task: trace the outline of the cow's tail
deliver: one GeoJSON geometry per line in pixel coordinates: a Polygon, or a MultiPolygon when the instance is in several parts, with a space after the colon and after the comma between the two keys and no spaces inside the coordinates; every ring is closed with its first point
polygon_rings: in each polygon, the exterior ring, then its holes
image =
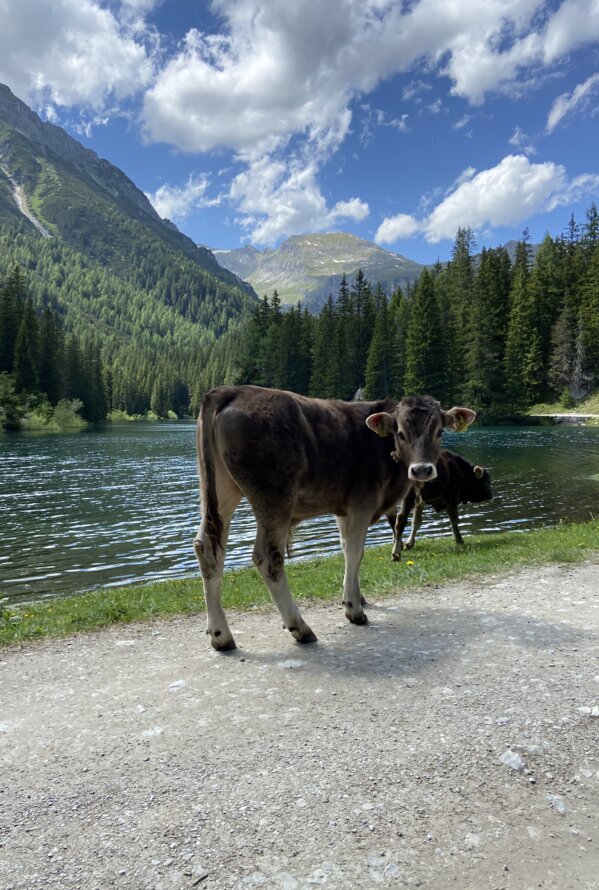
{"type": "Polygon", "coordinates": [[[203,398],[198,424],[197,435],[197,450],[200,485],[201,509],[205,531],[211,543],[214,554],[223,546],[222,541],[223,525],[219,509],[218,499],[216,487],[216,444],[214,430],[214,426],[218,413],[228,404],[231,399],[223,400],[222,395],[212,389],[203,398]]]}

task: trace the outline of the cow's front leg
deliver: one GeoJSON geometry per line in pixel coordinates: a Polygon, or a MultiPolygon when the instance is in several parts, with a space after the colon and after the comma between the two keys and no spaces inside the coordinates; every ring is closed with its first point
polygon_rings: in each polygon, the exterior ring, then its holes
{"type": "Polygon", "coordinates": [[[410,487],[403,500],[399,511],[396,518],[394,529],[394,544],[392,552],[392,557],[393,561],[400,561],[403,547],[402,537],[405,529],[410,512],[413,508],[416,497],[413,487],[410,487]]]}
{"type": "Polygon", "coordinates": [[[405,544],[405,549],[410,550],[414,548],[416,534],[422,523],[423,505],[423,501],[421,500],[415,504],[414,510],[412,516],[412,522],[410,535],[405,544]]]}
{"type": "Polygon", "coordinates": [[[359,579],[359,569],[364,553],[364,542],[369,523],[368,518],[361,514],[344,516],[336,517],[345,558],[345,566],[343,588],[343,604],[345,608],[345,616],[351,622],[357,624],[365,624],[369,621],[363,610],[363,599],[361,595],[359,579]]]}
{"type": "Polygon", "coordinates": [[[267,586],[274,602],[279,610],[283,621],[283,627],[288,629],[296,640],[301,643],[311,643],[318,639],[304,620],[290,593],[287,576],[284,567],[285,554],[290,530],[288,525],[274,525],[272,521],[260,519],[257,515],[257,535],[252,558],[267,586]]]}

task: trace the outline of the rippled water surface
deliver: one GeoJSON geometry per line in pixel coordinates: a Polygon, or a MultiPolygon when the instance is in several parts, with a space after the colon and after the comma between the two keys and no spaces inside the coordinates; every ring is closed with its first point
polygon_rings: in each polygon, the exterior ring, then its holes
{"type": "MultiPolygon", "coordinates": [[[[199,522],[199,517],[193,423],[112,425],[107,431],[68,435],[0,435],[0,595],[14,602],[52,597],[95,587],[183,576],[197,571],[191,543],[199,522]]],[[[464,434],[445,434],[443,443],[473,461],[490,467],[495,496],[492,503],[462,507],[462,533],[554,524],[561,519],[584,520],[599,514],[599,428],[560,426],[525,428],[476,428],[464,434]]],[[[338,551],[337,528],[332,517],[323,517],[301,524],[294,535],[294,556],[338,551]]],[[[227,566],[249,565],[254,533],[253,515],[244,501],[234,517],[227,557],[227,566]]],[[[426,508],[421,534],[451,535],[448,519],[426,508]]],[[[368,544],[390,543],[390,531],[383,520],[369,531],[368,544]]]]}

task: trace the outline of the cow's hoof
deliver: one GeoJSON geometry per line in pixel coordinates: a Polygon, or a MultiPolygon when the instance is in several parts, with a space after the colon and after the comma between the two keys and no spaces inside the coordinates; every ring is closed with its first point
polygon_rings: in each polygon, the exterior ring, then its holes
{"type": "Polygon", "coordinates": [[[290,631],[295,640],[302,644],[306,644],[316,642],[317,638],[313,631],[306,625],[303,631],[293,629],[290,631]]]}
{"type": "Polygon", "coordinates": [[[235,650],[237,647],[234,639],[231,635],[227,637],[211,635],[211,646],[217,651],[223,652],[235,650]]]}
{"type": "Polygon", "coordinates": [[[362,596],[361,597],[361,605],[364,606],[368,606],[369,604],[366,599],[362,596]]]}
{"type": "Polygon", "coordinates": [[[412,550],[414,546],[414,542],[409,542],[409,541],[404,545],[403,549],[408,550],[412,550]]]}
{"type": "Polygon", "coordinates": [[[400,555],[396,553],[392,553],[392,561],[396,562],[400,562],[401,561],[401,557],[400,555]]]}
{"type": "Polygon", "coordinates": [[[350,613],[346,612],[346,618],[352,623],[358,625],[363,625],[368,624],[368,620],[367,615],[363,612],[355,614],[350,613]]]}

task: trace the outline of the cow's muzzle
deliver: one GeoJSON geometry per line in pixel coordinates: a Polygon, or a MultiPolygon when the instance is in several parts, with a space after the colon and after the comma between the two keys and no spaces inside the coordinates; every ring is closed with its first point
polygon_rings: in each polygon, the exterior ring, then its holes
{"type": "Polygon", "coordinates": [[[434,480],[437,476],[436,466],[432,463],[414,463],[409,466],[408,475],[410,480],[423,483],[434,480]]]}

